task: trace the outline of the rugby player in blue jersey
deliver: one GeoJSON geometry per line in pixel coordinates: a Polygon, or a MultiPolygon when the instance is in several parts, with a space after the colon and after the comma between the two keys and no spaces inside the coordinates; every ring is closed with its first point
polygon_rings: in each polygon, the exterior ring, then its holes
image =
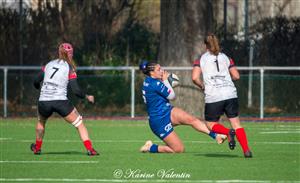
{"type": "Polygon", "coordinates": [[[183,110],[177,107],[173,107],[169,102],[169,100],[175,100],[175,93],[173,89],[167,79],[169,74],[168,72],[163,70],[159,64],[145,61],[140,64],[140,69],[146,76],[146,77],[143,83],[142,92],[144,101],[146,105],[149,118],[149,124],[152,131],[158,137],[165,142],[165,145],[160,145],[154,144],[149,140],[142,146],[140,150],[141,152],[162,153],[180,153],[184,152],[184,146],[180,139],[173,129],[173,126],[182,125],[189,125],[198,131],[209,135],[219,143],[222,143],[225,139],[227,137],[210,131],[207,127],[205,123],[197,118],[189,114],[183,110]]]}

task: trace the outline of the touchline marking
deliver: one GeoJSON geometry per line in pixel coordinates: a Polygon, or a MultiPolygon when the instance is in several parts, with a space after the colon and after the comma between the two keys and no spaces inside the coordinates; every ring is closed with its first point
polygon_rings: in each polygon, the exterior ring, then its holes
{"type": "MultiPolygon", "coordinates": [[[[272,181],[268,180],[184,180],[164,179],[72,179],[64,178],[60,179],[48,178],[0,178],[0,181],[5,182],[13,182],[11,181],[20,182],[35,182],[39,181],[48,182],[173,182],[200,183],[215,183],[213,182],[220,183],[233,183],[231,182],[238,183],[269,183],[272,181]]],[[[290,181],[293,182],[297,182],[295,181],[290,181]]],[[[278,182],[282,182],[284,181],[280,181],[278,182]]]]}
{"type": "MultiPolygon", "coordinates": [[[[93,142],[104,143],[143,143],[146,141],[144,140],[93,140],[93,142]]],[[[294,142],[290,141],[284,142],[267,142],[261,141],[263,142],[256,142],[254,143],[261,144],[278,144],[280,145],[285,144],[289,145],[290,144],[296,145],[300,145],[300,142],[294,142]]],[[[43,142],[50,143],[71,143],[69,142],[75,143],[79,143],[82,141],[78,140],[46,140],[43,142]]],[[[213,144],[217,143],[213,140],[209,141],[183,141],[186,143],[190,143],[207,144],[213,144]]],[[[18,140],[8,139],[5,141],[17,142],[27,143],[31,143],[33,141],[31,140],[18,140]]],[[[152,141],[156,143],[158,143],[162,141],[156,140],[152,141]]],[[[6,140],[2,140],[4,141],[6,140]]]]}
{"type": "Polygon", "coordinates": [[[92,164],[100,163],[97,161],[10,161],[6,160],[8,161],[0,161],[0,163],[16,163],[31,164],[36,163],[41,164],[45,163],[46,164],[89,164],[94,163],[92,164]]]}

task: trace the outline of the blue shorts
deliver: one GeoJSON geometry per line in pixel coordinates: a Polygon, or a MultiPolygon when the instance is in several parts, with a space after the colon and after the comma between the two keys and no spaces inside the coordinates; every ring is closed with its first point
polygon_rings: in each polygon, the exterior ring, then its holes
{"type": "Polygon", "coordinates": [[[150,118],[149,121],[150,127],[153,133],[162,140],[166,137],[174,130],[171,122],[170,113],[164,117],[160,118],[150,118]]]}

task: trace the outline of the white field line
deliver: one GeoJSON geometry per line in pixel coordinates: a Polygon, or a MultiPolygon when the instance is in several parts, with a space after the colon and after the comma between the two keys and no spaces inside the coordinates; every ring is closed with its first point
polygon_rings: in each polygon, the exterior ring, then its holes
{"type": "Polygon", "coordinates": [[[292,131],[275,131],[261,132],[258,133],[262,134],[295,134],[296,132],[296,134],[300,133],[300,131],[294,131],[290,130],[292,131]]]}
{"type": "MultiPolygon", "coordinates": [[[[191,183],[269,183],[273,181],[269,180],[238,180],[240,179],[234,180],[186,180],[178,179],[180,180],[168,179],[78,179],[60,178],[62,179],[56,178],[7,178],[0,178],[0,181],[3,182],[52,182],[170,182],[191,183]]],[[[296,183],[298,181],[288,181],[290,182],[294,182],[296,183]]],[[[285,182],[283,181],[278,181],[281,182],[285,182]]]]}
{"type": "Polygon", "coordinates": [[[292,127],[292,128],[296,126],[299,127],[298,125],[280,125],[278,126],[283,128],[288,127],[292,127]]]}
{"type": "MultiPolygon", "coordinates": [[[[93,140],[93,142],[102,143],[145,143],[146,140],[93,140]]],[[[257,141],[254,143],[259,144],[275,144],[283,145],[281,144],[292,145],[300,145],[300,142],[298,141],[289,141],[283,142],[285,141],[279,142],[268,142],[266,141],[258,142],[257,141]]],[[[43,142],[50,143],[79,143],[82,141],[78,140],[46,140],[43,142]]],[[[212,144],[216,143],[213,139],[210,141],[184,141],[184,143],[189,143],[206,144],[212,144]]],[[[9,139],[7,138],[6,140],[2,140],[2,142],[5,141],[7,141],[15,143],[19,142],[24,143],[31,143],[35,141],[33,140],[17,140],[9,139]]],[[[156,140],[152,141],[156,143],[158,143],[162,141],[156,140]]],[[[1,144],[1,139],[0,142],[1,144]]]]}
{"type": "Polygon", "coordinates": [[[300,130],[300,126],[298,125],[279,125],[269,126],[271,125],[265,126],[261,125],[258,125],[254,126],[249,126],[245,127],[246,132],[248,128],[249,129],[253,129],[261,131],[262,130],[268,130],[272,131],[277,130],[300,130]]]}
{"type": "Polygon", "coordinates": [[[42,164],[89,164],[93,163],[94,164],[99,163],[99,161],[0,161],[0,164],[7,164],[11,163],[24,164],[35,164],[33,163],[42,164]]]}
{"type": "Polygon", "coordinates": [[[286,130],[284,131],[288,130],[295,131],[299,131],[300,129],[300,128],[296,127],[298,128],[293,127],[295,128],[290,127],[292,128],[248,128],[245,130],[250,129],[259,129],[261,131],[262,130],[264,130],[269,131],[267,130],[271,131],[280,130],[286,130]]]}
{"type": "Polygon", "coordinates": [[[257,143],[262,144],[266,144],[281,145],[300,145],[300,142],[254,142],[257,143]]]}
{"type": "Polygon", "coordinates": [[[11,138],[0,138],[0,141],[11,140],[13,139],[11,138]]]}

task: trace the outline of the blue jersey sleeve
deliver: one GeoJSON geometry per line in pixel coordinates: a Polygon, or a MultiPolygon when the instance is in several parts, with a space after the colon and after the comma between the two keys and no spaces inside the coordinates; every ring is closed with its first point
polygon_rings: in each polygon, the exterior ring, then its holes
{"type": "Polygon", "coordinates": [[[165,86],[163,82],[159,81],[157,81],[154,88],[157,93],[166,98],[169,96],[170,92],[169,88],[166,86],[165,86]]]}

